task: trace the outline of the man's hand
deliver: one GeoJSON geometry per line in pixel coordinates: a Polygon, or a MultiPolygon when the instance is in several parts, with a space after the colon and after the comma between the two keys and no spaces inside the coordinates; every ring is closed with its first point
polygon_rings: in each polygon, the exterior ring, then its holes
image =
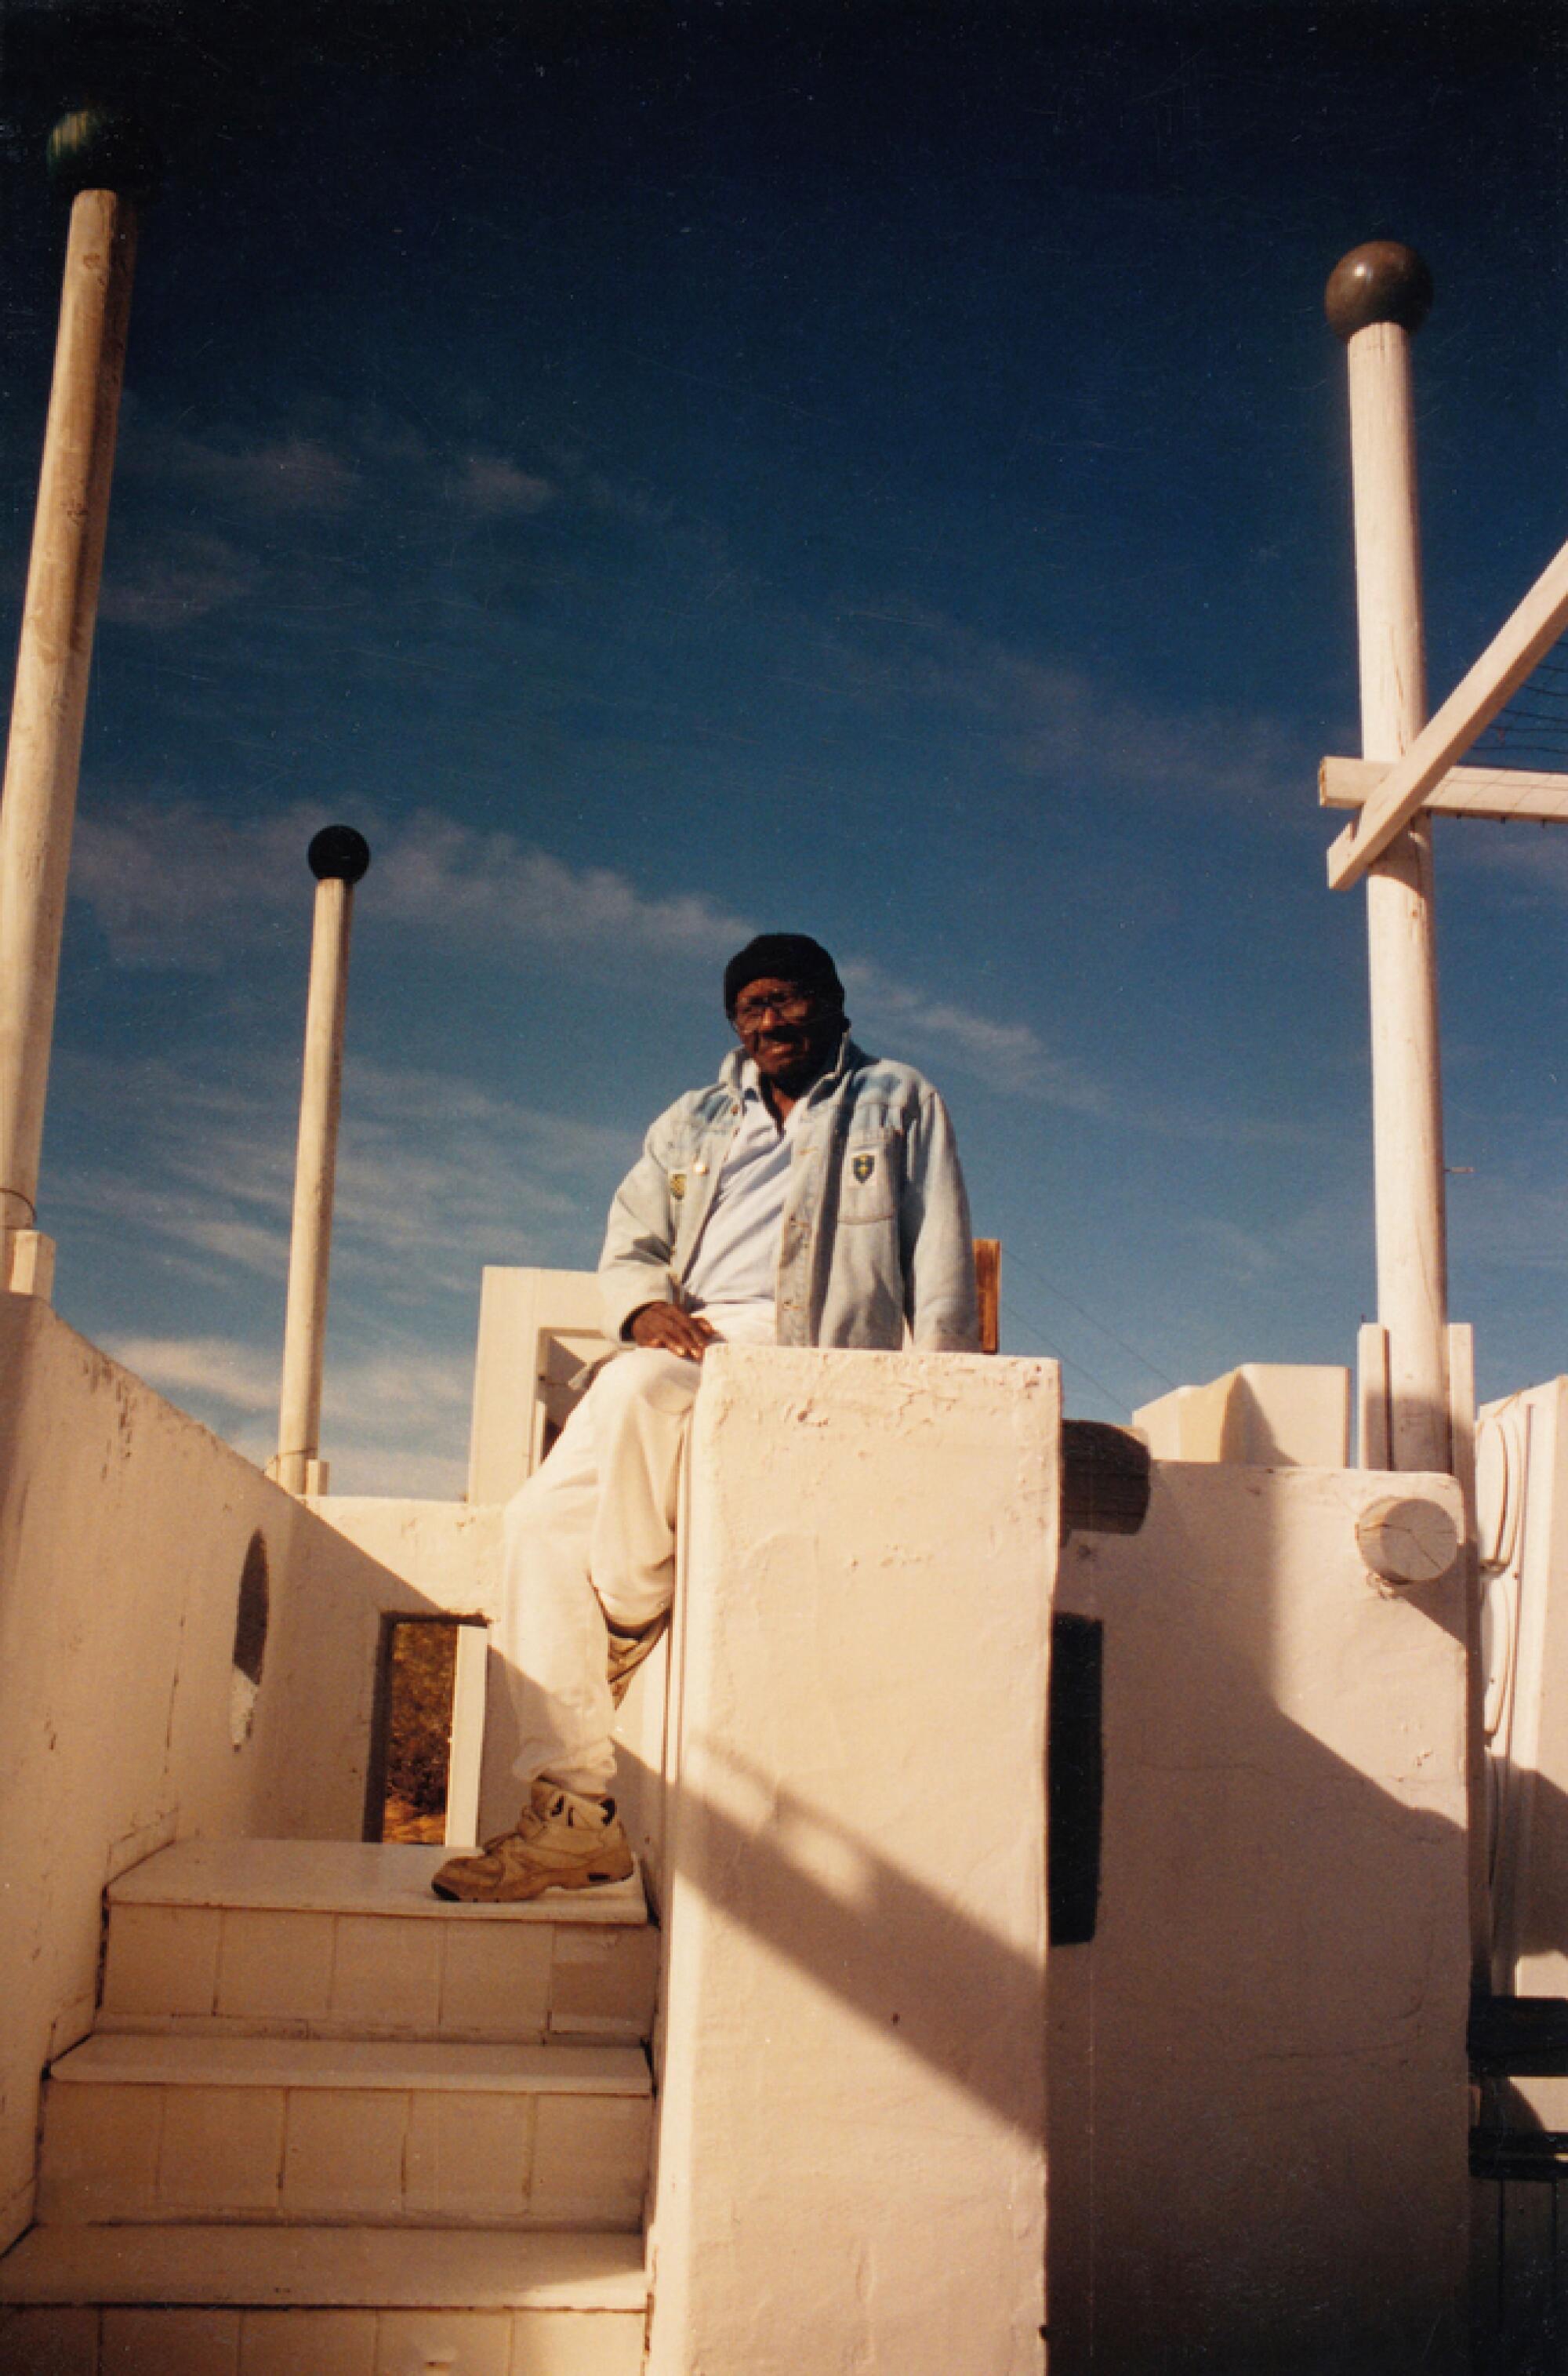
{"type": "Polygon", "coordinates": [[[718,1341],[716,1332],[707,1321],[668,1302],[654,1302],[641,1308],[631,1320],[628,1332],[633,1341],[640,1347],[666,1350],[681,1357],[700,1362],[709,1344],[718,1341]]]}

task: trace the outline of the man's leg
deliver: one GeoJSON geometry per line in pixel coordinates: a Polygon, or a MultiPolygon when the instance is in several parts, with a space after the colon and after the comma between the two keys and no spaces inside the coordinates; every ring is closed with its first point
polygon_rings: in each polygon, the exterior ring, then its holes
{"type": "Polygon", "coordinates": [[[598,1600],[611,1622],[620,1629],[641,1629],[667,1610],[674,1593],[675,1530],[682,1451],[701,1373],[699,1362],[664,1352],[641,1348],[611,1363],[596,1382],[595,1433],[600,1463],[600,1485],[588,1550],[588,1570],[598,1600]]]}
{"type": "Polygon", "coordinates": [[[681,1452],[699,1375],[698,1364],[640,1348],[606,1365],[572,1417],[548,1458],[508,1505],[505,1519],[503,1608],[496,1634],[517,1714],[521,1741],[515,1770],[528,1793],[515,1842],[503,1841],[482,1859],[455,1859],[436,1879],[440,1895],[516,1897],[552,1884],[578,1885],[564,1870],[539,1878],[558,1848],[567,1861],[601,1845],[592,1828],[602,1812],[624,1845],[608,1792],[614,1772],[606,1611],[619,1629],[647,1627],[667,1609],[673,1590],[675,1515],[681,1452]]]}
{"type": "Polygon", "coordinates": [[[594,1412],[600,1381],[594,1381],[541,1466],[509,1503],[504,1515],[503,1602],[493,1637],[501,1655],[517,1723],[520,1751],[513,1768],[527,1798],[531,1783],[543,1773],[575,1791],[601,1796],[612,1787],[614,1755],[609,1737],[612,1715],[606,1676],[607,1641],[603,1613],[589,1583],[588,1554],[600,1490],[600,1461],[594,1412]]]}

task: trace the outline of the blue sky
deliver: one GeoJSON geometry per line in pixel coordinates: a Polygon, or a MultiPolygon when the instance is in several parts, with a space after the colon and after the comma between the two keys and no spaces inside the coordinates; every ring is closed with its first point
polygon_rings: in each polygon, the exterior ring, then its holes
{"type": "MultiPolygon", "coordinates": [[[[722,1055],[721,964],[754,928],[812,930],[838,955],[858,1037],[929,1072],[955,1111],[980,1230],[1004,1240],[1004,1349],[1062,1355],[1071,1409],[1105,1418],[1241,1360],[1347,1360],[1372,1294],[1362,907],[1324,888],[1317,759],[1358,747],[1342,353],[1322,321],[1322,282],[1346,247],[1390,232],[1428,255],[1439,298],[1417,348],[1432,694],[1442,695],[1568,531],[1557,490],[1568,414],[1563,194],[1568,33],[1552,15],[1493,5],[1126,7],[720,6],[183,8],[11,9],[1,83],[10,295],[0,446],[8,632],[24,571],[64,232],[37,161],[54,105],[90,79],[144,89],[170,135],[170,186],[145,223],[82,789],[41,1205],[59,1244],[58,1309],[251,1452],[271,1449],[315,826],[355,823],[375,851],[357,904],[325,1446],[345,1490],[460,1491],[480,1265],[593,1263],[609,1197],[651,1114],[722,1055]]],[[[1568,1352],[1563,1033],[1568,840],[1537,829],[1467,825],[1438,836],[1455,1314],[1476,1322],[1485,1393],[1556,1372],[1568,1352]]]]}

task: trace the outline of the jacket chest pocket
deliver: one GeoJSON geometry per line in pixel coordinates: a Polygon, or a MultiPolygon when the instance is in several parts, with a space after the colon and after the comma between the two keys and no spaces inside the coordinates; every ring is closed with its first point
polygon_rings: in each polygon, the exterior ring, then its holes
{"type": "Polygon", "coordinates": [[[679,1160],[671,1165],[669,1178],[670,1193],[673,1208],[676,1248],[686,1249],[705,1217],[734,1134],[735,1123],[728,1115],[719,1128],[707,1130],[682,1152],[679,1160]]]}
{"type": "Polygon", "coordinates": [[[845,1144],[839,1181],[838,1220],[841,1226],[890,1220],[897,1213],[902,1170],[903,1145],[901,1134],[893,1129],[857,1133],[845,1144]]]}

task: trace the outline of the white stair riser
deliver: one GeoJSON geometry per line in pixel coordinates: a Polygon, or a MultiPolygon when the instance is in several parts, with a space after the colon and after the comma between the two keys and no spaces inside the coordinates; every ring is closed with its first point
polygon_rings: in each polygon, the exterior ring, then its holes
{"type": "Polygon", "coordinates": [[[101,2026],[107,2029],[189,2028],[191,2032],[523,2041],[567,2036],[634,2043],[650,2037],[657,1985],[658,1934],[645,1927],[540,1922],[525,1925],[451,1915],[436,1920],[318,1911],[126,1904],[111,1908],[101,2026]]]}
{"type": "Polygon", "coordinates": [[[44,2222],[220,2220],[593,2227],[630,2231],[641,2221],[652,2110],[647,2097],[391,2088],[93,2085],[52,2083],[46,2093],[38,2216],[44,2222]]]}
{"type": "Polygon", "coordinates": [[[39,2309],[0,2312],[0,2376],[419,2376],[432,2359],[452,2352],[451,2376],[636,2376],[642,2361],[643,2316],[626,2311],[151,2309],[39,2309]]]}

